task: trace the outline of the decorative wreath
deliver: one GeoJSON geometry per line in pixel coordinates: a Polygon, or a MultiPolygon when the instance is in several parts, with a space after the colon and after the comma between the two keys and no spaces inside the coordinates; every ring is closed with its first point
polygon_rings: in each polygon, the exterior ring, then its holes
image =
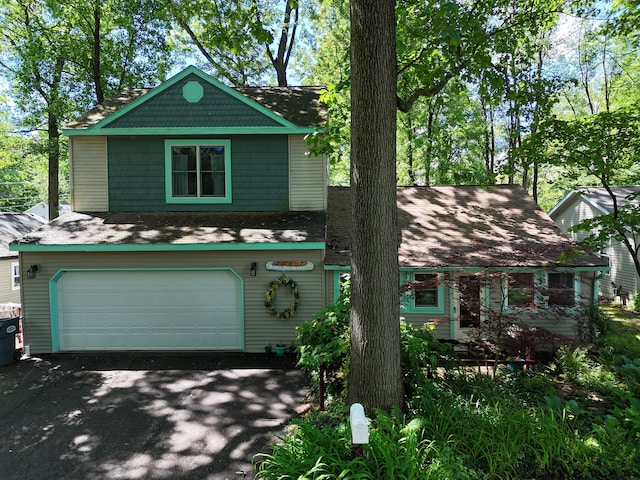
{"type": "Polygon", "coordinates": [[[272,281],[265,294],[265,306],[269,311],[273,315],[281,320],[284,320],[294,315],[297,306],[299,302],[299,291],[294,281],[283,274],[281,277],[272,281]],[[281,312],[276,311],[274,306],[276,294],[279,288],[284,285],[289,287],[293,295],[293,298],[292,302],[288,308],[281,312]]]}

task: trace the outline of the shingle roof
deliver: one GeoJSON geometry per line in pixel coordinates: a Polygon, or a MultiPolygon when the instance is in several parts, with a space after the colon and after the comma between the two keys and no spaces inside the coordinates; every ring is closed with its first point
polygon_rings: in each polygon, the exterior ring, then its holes
{"type": "Polygon", "coordinates": [[[15,240],[37,229],[47,222],[43,219],[35,215],[20,213],[0,213],[0,258],[7,257],[17,256],[19,253],[9,251],[8,245],[15,240]]]}
{"type": "Polygon", "coordinates": [[[200,213],[182,212],[170,213],[162,212],[140,213],[104,213],[84,214],[72,212],[60,216],[39,230],[28,235],[16,243],[20,245],[99,245],[112,244],[117,245],[184,244],[257,243],[295,242],[324,242],[325,216],[324,212],[260,212],[256,213],[234,212],[208,212],[200,213]]]}
{"type": "MultiPolygon", "coordinates": [[[[298,126],[313,127],[321,127],[326,121],[326,108],[320,101],[320,94],[323,87],[317,86],[297,86],[293,87],[237,87],[235,90],[298,126]]],[[[140,97],[151,91],[151,88],[127,88],[78,117],[67,125],[66,129],[83,129],[90,128],[140,97]]]]}
{"type": "MultiPolygon", "coordinates": [[[[536,268],[550,266],[560,261],[563,266],[595,267],[608,265],[606,261],[592,254],[576,254],[576,245],[565,236],[522,187],[511,185],[501,185],[488,187],[470,186],[415,187],[398,187],[398,225],[402,235],[399,256],[400,267],[449,267],[458,268],[529,267],[536,268]]],[[[327,250],[325,264],[330,265],[349,265],[349,230],[350,192],[348,187],[330,187],[328,200],[327,250]]]]}
{"type": "Polygon", "coordinates": [[[320,94],[324,87],[318,86],[295,86],[291,87],[238,87],[234,89],[265,107],[278,114],[287,120],[299,126],[322,127],[326,121],[326,108],[320,101],[320,94]]]}
{"type": "MultiPolygon", "coordinates": [[[[575,190],[582,195],[592,203],[611,213],[613,212],[613,201],[606,188],[602,187],[581,187],[575,190]]],[[[616,196],[616,200],[619,207],[630,204],[636,206],[640,206],[640,186],[625,186],[621,187],[610,187],[612,192],[616,196]],[[637,194],[631,201],[627,197],[634,194],[637,194]]]]}
{"type": "Polygon", "coordinates": [[[150,88],[126,88],[114,96],[99,104],[90,110],[69,123],[66,128],[73,129],[79,129],[88,128],[95,125],[101,121],[119,110],[133,101],[151,90],[150,88]]]}

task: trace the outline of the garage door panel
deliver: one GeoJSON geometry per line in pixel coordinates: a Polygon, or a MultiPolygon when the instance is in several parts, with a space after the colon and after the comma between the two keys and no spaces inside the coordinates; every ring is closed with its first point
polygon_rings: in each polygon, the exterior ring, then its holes
{"type": "Polygon", "coordinates": [[[57,282],[59,343],[61,350],[242,350],[244,345],[241,284],[238,278],[230,271],[140,271],[76,272],[65,272],[57,282]]]}

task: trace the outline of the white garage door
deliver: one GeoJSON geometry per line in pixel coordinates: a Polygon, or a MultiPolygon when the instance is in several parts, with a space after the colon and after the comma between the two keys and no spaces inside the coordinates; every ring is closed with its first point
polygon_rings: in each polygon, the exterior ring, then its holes
{"type": "Polygon", "coordinates": [[[242,295],[240,281],[232,272],[225,270],[213,271],[102,271],[64,272],[57,282],[59,349],[68,351],[87,350],[243,350],[243,340],[242,295]]]}

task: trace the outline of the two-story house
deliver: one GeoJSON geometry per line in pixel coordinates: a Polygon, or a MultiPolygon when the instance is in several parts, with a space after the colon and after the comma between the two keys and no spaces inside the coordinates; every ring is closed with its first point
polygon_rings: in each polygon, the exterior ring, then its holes
{"type": "MultiPolygon", "coordinates": [[[[23,270],[37,265],[37,274],[25,282],[24,303],[25,333],[32,352],[99,350],[261,350],[268,343],[291,342],[295,334],[294,324],[274,317],[264,308],[266,283],[303,265],[294,277],[302,297],[295,316],[308,319],[324,305],[323,261],[328,168],[324,157],[306,157],[305,136],[324,123],[324,113],[318,101],[319,88],[229,88],[191,66],[155,89],[130,89],[81,116],[63,131],[70,139],[70,178],[73,212],[62,215],[13,247],[20,252],[23,270]]],[[[291,292],[280,292],[279,299],[284,309],[291,292]]]]}
{"type": "MultiPolygon", "coordinates": [[[[260,352],[265,345],[292,342],[296,326],[335,300],[342,278],[349,273],[349,189],[329,186],[327,158],[308,156],[305,137],[323,126],[326,117],[316,87],[268,88],[229,88],[191,66],[154,89],[130,89],[81,116],[64,130],[70,141],[72,210],[11,246],[20,253],[22,269],[36,272],[22,285],[25,340],[33,353],[104,350],[222,350],[260,352]]],[[[439,338],[460,338],[489,317],[489,309],[524,309],[532,322],[570,334],[574,325],[552,315],[557,309],[574,310],[581,304],[593,301],[600,273],[607,268],[601,258],[576,252],[575,247],[519,186],[495,187],[402,187],[398,188],[399,228],[403,237],[399,254],[403,284],[415,285],[403,292],[403,316],[417,325],[437,319],[439,338]]]]}

